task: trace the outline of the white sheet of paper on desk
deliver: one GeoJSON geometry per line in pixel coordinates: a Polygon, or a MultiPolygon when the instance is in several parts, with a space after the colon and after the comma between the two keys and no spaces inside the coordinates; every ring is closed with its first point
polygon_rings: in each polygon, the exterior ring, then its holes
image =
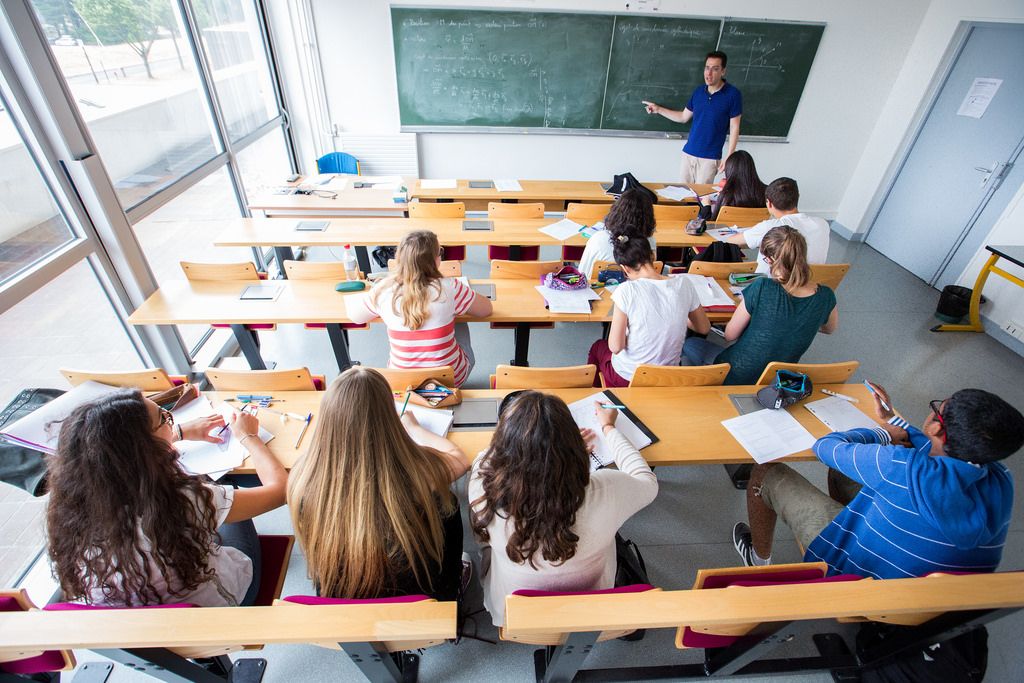
{"type": "Polygon", "coordinates": [[[600,300],[601,296],[588,287],[583,289],[575,290],[556,290],[540,285],[535,287],[547,304],[549,309],[553,313],[589,314],[591,310],[591,301],[600,300]]]}
{"type": "Polygon", "coordinates": [[[667,186],[657,190],[656,193],[660,196],[673,201],[680,201],[686,198],[695,198],[698,196],[694,191],[687,187],[675,186],[667,186]]]}
{"type": "Polygon", "coordinates": [[[319,185],[326,185],[332,182],[338,174],[326,173],[324,174],[319,174],[306,180],[306,184],[319,185]]]}
{"type": "MultiPolygon", "coordinates": [[[[412,413],[416,418],[419,424],[428,431],[439,436],[445,437],[450,429],[454,419],[454,411],[446,409],[428,408],[410,403],[406,407],[406,411],[412,413]]],[[[396,411],[401,415],[404,400],[395,402],[396,411]]]]}
{"type": "Polygon", "coordinates": [[[857,428],[874,428],[878,426],[872,419],[850,402],[840,398],[830,396],[823,399],[804,404],[805,408],[830,429],[835,432],[842,432],[857,428]]]}
{"type": "Polygon", "coordinates": [[[496,191],[501,192],[522,192],[522,187],[518,180],[514,179],[495,179],[493,180],[496,191]]]}
{"type": "Polygon", "coordinates": [[[36,450],[51,454],[56,450],[60,427],[60,421],[69,416],[77,408],[119,388],[88,380],[68,391],[64,394],[38,408],[0,431],[6,440],[36,450]]]}
{"type": "Polygon", "coordinates": [[[699,299],[702,306],[706,307],[713,306],[734,306],[735,302],[718,283],[713,277],[700,275],[688,274],[680,274],[673,277],[684,277],[690,281],[697,293],[699,299]]]}
{"type": "Polygon", "coordinates": [[[457,183],[456,179],[420,179],[420,185],[421,189],[457,189],[457,183]]]}
{"type": "Polygon", "coordinates": [[[738,226],[731,226],[731,227],[712,229],[707,230],[706,234],[717,241],[725,242],[731,237],[741,233],[743,230],[739,229],[738,226]]]}
{"type": "Polygon", "coordinates": [[[764,409],[759,411],[724,420],[722,424],[753,458],[757,463],[762,464],[808,449],[814,444],[815,438],[790,414],[785,410],[764,409]]]}
{"type": "MultiPolygon", "coordinates": [[[[597,421],[594,404],[595,401],[604,402],[611,402],[610,398],[602,391],[582,399],[578,400],[568,405],[571,413],[578,427],[592,429],[598,436],[597,443],[594,453],[594,457],[602,466],[610,464],[615,461],[606,445],[603,430],[597,421]]],[[[615,426],[624,437],[639,450],[651,444],[651,439],[642,431],[625,415],[620,413],[616,420],[615,426]]],[[[591,462],[591,470],[597,469],[597,462],[591,462]]]]}
{"type": "Polygon", "coordinates": [[[555,223],[539,228],[539,231],[559,240],[563,241],[579,233],[584,226],[569,219],[563,219],[555,223]]]}
{"type": "MultiPolygon", "coordinates": [[[[174,447],[179,451],[180,457],[179,461],[183,469],[192,474],[216,474],[231,470],[241,464],[246,457],[247,451],[233,435],[229,428],[223,431],[221,444],[202,441],[183,441],[175,442],[174,447]]],[[[206,397],[201,397],[173,411],[176,425],[195,419],[220,413],[227,422],[230,418],[230,410],[217,411],[206,397]]],[[[260,440],[267,443],[274,438],[273,434],[261,426],[258,433],[260,440]]]]}

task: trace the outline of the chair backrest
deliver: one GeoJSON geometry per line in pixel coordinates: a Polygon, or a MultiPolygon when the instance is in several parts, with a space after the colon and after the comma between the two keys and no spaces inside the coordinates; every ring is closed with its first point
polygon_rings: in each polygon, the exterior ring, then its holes
{"type": "Polygon", "coordinates": [[[408,208],[410,218],[464,218],[466,213],[465,202],[424,202],[417,200],[409,203],[408,208]]]}
{"type": "Polygon", "coordinates": [[[543,218],[545,211],[545,206],[543,202],[533,203],[519,203],[489,202],[487,206],[487,211],[488,217],[493,219],[498,218],[528,219],[543,218]]]}
{"type": "Polygon", "coordinates": [[[643,364],[638,366],[628,386],[632,387],[669,387],[692,386],[721,386],[731,367],[729,363],[722,363],[713,365],[701,366],[658,366],[643,364]]]}
{"type": "Polygon", "coordinates": [[[584,365],[565,367],[526,367],[506,365],[496,366],[494,389],[549,389],[591,387],[597,370],[596,365],[584,365]]]}
{"type": "MultiPolygon", "coordinates": [[[[394,597],[366,599],[331,598],[318,596],[300,595],[293,595],[274,602],[275,606],[282,607],[316,606],[333,605],[398,605],[412,603],[435,603],[436,600],[426,595],[406,595],[394,597]]],[[[389,652],[398,652],[426,648],[443,643],[446,639],[438,638],[423,640],[395,640],[383,642],[384,648],[389,652]]],[[[337,642],[326,641],[314,643],[319,646],[328,649],[340,650],[341,646],[337,642]]]]}
{"type": "Polygon", "coordinates": [[[220,391],[315,391],[317,387],[312,376],[306,367],[292,369],[256,370],[228,370],[220,368],[208,368],[205,375],[214,389],[220,391]]]}
{"type": "Polygon", "coordinates": [[[756,384],[761,385],[771,385],[774,381],[777,371],[783,369],[806,374],[814,385],[846,383],[859,367],[859,361],[848,361],[844,362],[822,364],[800,363],[770,362],[765,368],[756,384]]]}
{"type": "Polygon", "coordinates": [[[565,217],[570,220],[591,224],[598,221],[603,221],[605,217],[611,208],[611,204],[605,203],[568,203],[565,217]]]}
{"type": "MultiPolygon", "coordinates": [[[[443,277],[460,277],[462,274],[462,262],[460,261],[449,260],[449,261],[442,260],[440,263],[439,269],[443,277]]],[[[392,272],[395,271],[397,263],[396,259],[389,259],[387,264],[388,270],[392,272]]]]}
{"type": "Polygon", "coordinates": [[[769,219],[771,216],[767,209],[762,207],[752,208],[743,208],[739,207],[723,206],[719,211],[716,222],[741,227],[751,227],[762,221],[769,219]]]}
{"type": "Polygon", "coordinates": [[[851,264],[815,264],[810,266],[811,272],[811,278],[813,281],[827,286],[835,291],[849,270],[851,264]]]}
{"type": "Polygon", "coordinates": [[[256,267],[252,262],[226,263],[202,263],[181,261],[180,265],[187,279],[195,281],[253,280],[261,279],[256,267]]]}
{"type": "Polygon", "coordinates": [[[430,368],[405,369],[383,368],[373,368],[384,376],[393,391],[402,391],[411,386],[415,387],[428,379],[435,379],[450,387],[454,387],[455,380],[454,371],[451,366],[441,366],[430,368]]]}
{"type": "MultiPolygon", "coordinates": [[[[592,283],[597,282],[598,274],[602,271],[615,271],[622,272],[621,266],[614,261],[605,261],[599,260],[594,262],[589,278],[592,283]]],[[[663,269],[664,265],[664,261],[654,261],[653,266],[656,271],[660,273],[663,269]]],[[[624,275],[622,281],[626,281],[624,275]]]]}
{"type": "Polygon", "coordinates": [[[285,260],[283,264],[288,279],[299,280],[346,280],[344,264],[336,261],[329,261],[321,262],[285,260]]]}
{"type": "Polygon", "coordinates": [[[757,265],[757,261],[730,263],[726,263],[699,261],[693,261],[690,265],[688,273],[692,274],[708,276],[716,278],[726,278],[729,274],[736,273],[751,273],[755,272],[757,265]]]}
{"type": "Polygon", "coordinates": [[[318,173],[333,173],[354,174],[358,175],[360,172],[360,166],[359,162],[353,155],[343,152],[332,152],[320,157],[317,161],[318,173]]]}
{"type": "Polygon", "coordinates": [[[119,372],[95,372],[64,369],[59,370],[71,386],[77,386],[86,381],[90,380],[117,387],[136,387],[145,392],[161,391],[172,388],[175,384],[165,371],[161,368],[152,368],[137,371],[119,372]]]}
{"type": "Polygon", "coordinates": [[[653,208],[656,222],[665,221],[688,221],[696,218],[700,207],[697,205],[671,205],[655,204],[653,208]]]}
{"type": "MultiPolygon", "coordinates": [[[[33,649],[30,650],[7,651],[0,653],[0,674],[7,674],[13,677],[22,676],[28,677],[33,675],[75,669],[76,663],[72,650],[45,650],[33,649]]],[[[25,612],[38,610],[24,589],[12,589],[10,590],[0,590],[0,612],[25,612]]]]}
{"type": "Polygon", "coordinates": [[[506,278],[511,279],[537,279],[546,274],[558,271],[562,266],[562,261],[519,261],[491,260],[489,278],[496,279],[506,278]]]}

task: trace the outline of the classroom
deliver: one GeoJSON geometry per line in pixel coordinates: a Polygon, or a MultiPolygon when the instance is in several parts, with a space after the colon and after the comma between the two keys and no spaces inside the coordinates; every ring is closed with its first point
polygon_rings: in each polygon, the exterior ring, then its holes
{"type": "Polygon", "coordinates": [[[1013,480],[1024,477],[1024,125],[1024,5],[1018,0],[859,2],[656,0],[4,0],[0,9],[0,435],[0,680],[388,681],[753,680],[1018,680],[1024,657],[1014,636],[1024,623],[1024,511],[1013,507],[1013,480]]]}

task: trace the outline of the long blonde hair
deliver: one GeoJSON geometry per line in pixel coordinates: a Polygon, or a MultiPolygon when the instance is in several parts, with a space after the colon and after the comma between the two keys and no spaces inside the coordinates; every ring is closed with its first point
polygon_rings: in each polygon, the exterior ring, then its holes
{"type": "Polygon", "coordinates": [[[778,226],[768,231],[763,238],[760,247],[761,254],[771,260],[771,276],[778,281],[789,293],[811,283],[811,271],[807,259],[807,245],[804,236],[795,228],[788,226],[778,226]]]}
{"type": "Polygon", "coordinates": [[[443,518],[455,513],[456,502],[449,488],[452,473],[436,452],[418,446],[406,432],[395,409],[392,392],[383,376],[375,370],[353,366],[332,382],[321,403],[321,414],[308,451],[291,471],[287,495],[294,528],[307,560],[309,575],[322,596],[346,598],[369,598],[385,596],[403,573],[411,571],[419,587],[432,588],[432,574],[439,571],[444,549],[443,518]]]}
{"type": "Polygon", "coordinates": [[[375,305],[380,292],[392,287],[392,309],[396,315],[400,312],[405,326],[411,330],[419,330],[429,317],[429,304],[440,296],[442,275],[437,264],[440,246],[436,235],[430,231],[414,231],[405,235],[398,246],[396,254],[396,272],[387,278],[375,289],[374,298],[375,305]]]}

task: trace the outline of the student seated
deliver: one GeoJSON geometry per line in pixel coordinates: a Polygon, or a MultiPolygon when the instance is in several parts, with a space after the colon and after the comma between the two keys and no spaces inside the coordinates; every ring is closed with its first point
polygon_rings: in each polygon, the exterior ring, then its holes
{"type": "Polygon", "coordinates": [[[793,227],[775,227],[766,234],[761,245],[762,256],[770,263],[770,277],[756,279],[742,291],[742,300],[725,329],[725,340],[736,343],[724,349],[704,339],[693,337],[686,340],[683,352],[693,365],[730,362],[731,368],[724,384],[755,384],[768,362],[798,362],[818,332],[830,334],[838,328],[838,315],[835,295],[829,287],[811,281],[804,237],[793,227]]]}
{"type": "Polygon", "coordinates": [[[733,530],[734,545],[747,565],[770,564],[775,520],[780,516],[806,550],[805,561],[826,561],[830,574],[854,574],[881,579],[923,576],[932,572],[992,572],[999,565],[1011,516],[1014,483],[1008,469],[999,462],[1024,446],[1024,415],[997,396],[978,389],[961,389],[947,399],[930,402],[931,411],[920,431],[894,415],[888,393],[875,385],[875,407],[879,418],[888,421],[883,427],[828,434],[815,443],[814,452],[829,468],[830,498],[785,464],[755,465],[747,491],[749,526],[741,521],[733,530]]]}
{"type": "Polygon", "coordinates": [[[225,425],[220,415],[175,425],[172,415],[133,389],[120,389],[77,408],[62,422],[56,453],[49,461],[50,497],[47,514],[48,553],[66,600],[116,607],[188,602],[202,606],[252,605],[258,592],[260,573],[259,542],[251,518],[284,504],[287,473],[258,436],[259,422],[253,415],[234,412],[229,428],[251,457],[262,485],[236,490],[184,472],[172,442],[184,439],[221,442],[209,432],[225,425]]]}
{"type": "Polygon", "coordinates": [[[580,261],[579,270],[589,279],[596,261],[614,261],[613,244],[621,238],[641,238],[647,240],[651,252],[656,248],[654,234],[656,226],[652,201],[648,193],[635,189],[629,189],[622,193],[614,202],[604,221],[604,229],[596,232],[588,240],[580,261]]]}
{"type": "Polygon", "coordinates": [[[474,462],[467,493],[470,504],[470,524],[481,546],[481,573],[485,605],[497,626],[503,626],[505,597],[518,589],[573,591],[613,588],[616,571],[615,533],[626,520],[654,500],[658,489],[657,479],[640,453],[615,428],[617,411],[601,409],[595,402],[595,410],[607,445],[618,469],[601,469],[591,473],[588,443],[597,437],[588,430],[579,431],[568,408],[560,398],[534,391],[520,391],[505,400],[491,444],[474,462]]]}
{"type": "Polygon", "coordinates": [[[726,206],[742,208],[758,208],[766,206],[766,186],[759,178],[753,158],[747,151],[737,150],[725,160],[725,173],[726,179],[724,185],[713,202],[709,197],[702,198],[701,203],[712,205],[712,220],[717,217],[722,206],[726,206]]]}
{"type": "MultiPolygon", "coordinates": [[[[591,346],[587,362],[597,366],[607,387],[627,387],[640,364],[662,365],[677,365],[688,327],[703,335],[710,331],[710,323],[691,282],[683,277],[666,277],[655,270],[649,245],[646,239],[619,237],[614,246],[614,257],[629,280],[616,288],[611,297],[615,305],[608,340],[600,339],[591,346]]],[[[595,376],[594,386],[600,386],[599,378],[595,376]]]]}
{"type": "Polygon", "coordinates": [[[458,503],[449,486],[469,468],[466,458],[455,444],[421,427],[409,410],[399,417],[391,389],[379,371],[354,366],[333,381],[322,399],[319,417],[308,452],[294,466],[287,494],[293,525],[318,595],[335,598],[373,598],[425,593],[439,600],[456,600],[461,581],[463,525],[458,503]]]}
{"type": "Polygon", "coordinates": [[[364,323],[378,317],[386,324],[390,344],[389,367],[403,369],[453,366],[456,385],[462,386],[475,364],[467,323],[454,323],[455,316],[487,317],[492,311],[492,302],[457,279],[443,277],[440,271],[441,249],[435,234],[429,231],[409,232],[401,241],[396,252],[396,272],[379,283],[363,298],[363,305],[352,306],[349,315],[354,323],[364,323]]]}
{"type": "MultiPolygon", "coordinates": [[[[807,242],[807,262],[811,264],[823,264],[827,262],[830,234],[829,226],[823,219],[799,212],[798,207],[799,193],[796,181],[790,178],[782,177],[771,182],[765,191],[765,204],[772,217],[736,235],[730,237],[726,240],[741,247],[757,248],[761,247],[764,236],[772,229],[779,226],[787,226],[797,229],[807,242]]],[[[763,246],[757,257],[758,265],[755,272],[766,273],[770,272],[770,265],[764,256],[763,246]]]]}

